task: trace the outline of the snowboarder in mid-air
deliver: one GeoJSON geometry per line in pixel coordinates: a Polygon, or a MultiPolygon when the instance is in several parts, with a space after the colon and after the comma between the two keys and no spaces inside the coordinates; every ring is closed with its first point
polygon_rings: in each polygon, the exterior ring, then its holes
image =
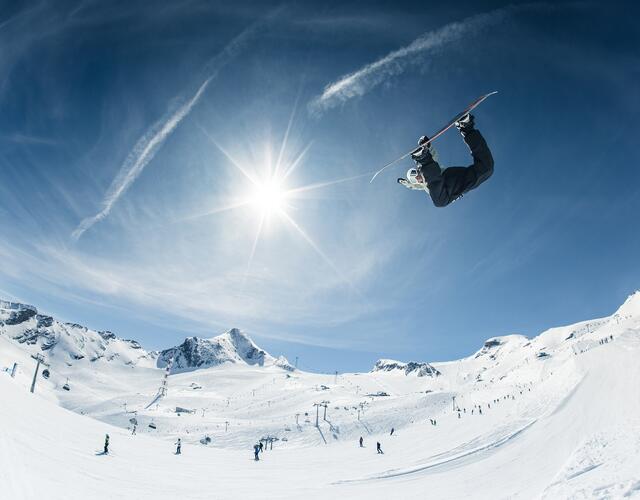
{"type": "Polygon", "coordinates": [[[473,158],[473,164],[467,167],[448,167],[443,170],[438,163],[435,149],[426,136],[422,136],[419,140],[418,145],[426,144],[411,155],[417,167],[410,169],[407,173],[407,179],[399,178],[397,182],[410,189],[427,191],[436,207],[445,207],[477,187],[491,176],[493,172],[494,162],[490,151],[483,137],[474,126],[474,115],[467,114],[455,123],[470,151],[473,158]]]}

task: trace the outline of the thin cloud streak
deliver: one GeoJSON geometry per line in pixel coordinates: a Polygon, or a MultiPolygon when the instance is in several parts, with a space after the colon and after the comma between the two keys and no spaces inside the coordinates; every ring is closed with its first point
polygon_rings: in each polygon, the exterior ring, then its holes
{"type": "Polygon", "coordinates": [[[310,101],[308,108],[311,113],[318,115],[355,97],[360,97],[392,77],[402,73],[409,68],[415,66],[417,56],[423,56],[427,53],[435,51],[443,46],[474,35],[478,32],[502,21],[514,12],[530,8],[549,8],[549,4],[525,4],[517,6],[509,6],[468,17],[462,20],[450,23],[438,29],[425,33],[406,46],[391,52],[382,58],[340,78],[336,81],[327,85],[321,94],[310,101]]]}
{"type": "Polygon", "coordinates": [[[211,80],[211,76],[201,85],[193,97],[166,120],[158,122],[139,140],[125,161],[117,176],[112,183],[102,203],[103,209],[95,215],[84,219],[72,233],[72,238],[77,241],[83,234],[95,224],[108,216],[114,205],[139,176],[145,167],[153,158],[166,139],[183,119],[187,116],[199,99],[211,80]]]}
{"type": "Polygon", "coordinates": [[[209,84],[229,61],[238,54],[252,35],[256,32],[260,22],[258,22],[245,29],[230,42],[218,55],[207,64],[206,71],[209,75],[199,87],[193,96],[175,112],[155,123],[136,144],[126,159],[102,202],[102,209],[95,215],[84,219],[72,233],[72,238],[76,241],[91,227],[108,216],[115,204],[130,187],[140,175],[146,166],[154,157],[165,141],[184,118],[188,115],[204,93],[209,84]]]}

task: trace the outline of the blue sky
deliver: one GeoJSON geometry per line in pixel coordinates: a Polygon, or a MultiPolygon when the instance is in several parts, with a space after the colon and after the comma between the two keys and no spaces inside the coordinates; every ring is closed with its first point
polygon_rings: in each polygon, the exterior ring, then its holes
{"type": "MultiPolygon", "coordinates": [[[[157,2],[43,1],[0,6],[0,297],[25,301],[59,317],[140,340],[147,349],[166,348],[191,335],[210,337],[234,326],[246,330],[265,350],[300,359],[300,367],[321,371],[367,370],[378,357],[433,361],[468,356],[488,337],[513,333],[536,334],[549,327],[609,314],[640,285],[640,175],[636,133],[640,104],[640,40],[635,3],[559,2],[538,3],[468,2],[394,2],[394,6],[361,2],[157,2]],[[369,184],[369,173],[412,147],[419,135],[432,133],[480,93],[500,91],[477,110],[476,120],[497,161],[492,179],[448,208],[436,209],[425,195],[403,189],[394,182],[410,165],[406,161],[369,184]],[[266,215],[255,194],[275,176],[288,196],[282,209],[266,215]]],[[[468,152],[454,129],[436,143],[443,166],[469,164],[468,152]]]]}

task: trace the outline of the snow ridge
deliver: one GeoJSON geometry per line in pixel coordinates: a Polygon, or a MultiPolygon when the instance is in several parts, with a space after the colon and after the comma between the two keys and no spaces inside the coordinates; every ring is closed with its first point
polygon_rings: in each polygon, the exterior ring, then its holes
{"type": "Polygon", "coordinates": [[[165,368],[173,357],[172,373],[176,373],[217,366],[227,363],[239,363],[254,366],[279,366],[290,371],[293,369],[285,357],[275,358],[257,346],[247,335],[235,327],[218,336],[208,339],[204,339],[196,337],[188,337],[181,345],[161,351],[158,355],[157,364],[159,368],[165,368]]]}
{"type": "Polygon", "coordinates": [[[406,363],[389,359],[379,359],[375,364],[371,372],[393,372],[397,371],[404,372],[405,375],[409,375],[413,373],[416,373],[418,377],[425,377],[423,376],[436,377],[442,374],[430,364],[426,362],[410,362],[406,363]]]}
{"type": "Polygon", "coordinates": [[[78,360],[87,359],[92,362],[103,359],[107,361],[117,360],[125,364],[134,365],[141,359],[146,359],[150,356],[136,341],[123,339],[108,331],[96,331],[75,323],[62,323],[47,315],[40,314],[35,306],[5,301],[0,301],[0,335],[5,335],[23,345],[31,352],[47,351],[47,357],[52,361],[57,360],[68,364],[78,360]]]}

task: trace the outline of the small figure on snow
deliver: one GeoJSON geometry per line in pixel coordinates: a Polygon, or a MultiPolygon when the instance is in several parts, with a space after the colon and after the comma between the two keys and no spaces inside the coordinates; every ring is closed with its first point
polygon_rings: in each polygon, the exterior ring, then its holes
{"type": "Polygon", "coordinates": [[[425,136],[420,137],[418,145],[426,145],[411,155],[417,166],[407,171],[407,179],[399,178],[397,182],[410,189],[426,190],[430,195],[435,207],[444,207],[461,197],[466,193],[476,188],[492,175],[494,167],[494,160],[483,136],[474,127],[474,115],[468,114],[455,123],[470,151],[473,159],[473,164],[467,167],[448,167],[443,170],[437,161],[437,155],[435,149],[431,143],[426,144],[429,139],[425,136]]]}
{"type": "Polygon", "coordinates": [[[103,453],[106,455],[109,451],[108,452],[109,442],[109,436],[107,433],[105,436],[104,449],[103,453]]]}
{"type": "Polygon", "coordinates": [[[176,447],[176,451],[175,453],[176,455],[180,455],[181,453],[181,440],[179,437],[176,443],[175,442],[176,447]]]}
{"type": "Polygon", "coordinates": [[[396,430],[392,427],[390,432],[390,436],[394,436],[393,435],[395,431],[396,430]]]}
{"type": "Polygon", "coordinates": [[[263,452],[264,448],[263,442],[261,441],[260,440],[259,447],[259,451],[262,452],[263,452]]]}
{"type": "Polygon", "coordinates": [[[362,449],[363,445],[363,438],[364,437],[360,436],[359,441],[359,445],[362,449]]]}
{"type": "Polygon", "coordinates": [[[380,442],[377,442],[376,445],[377,453],[380,454],[384,454],[381,448],[381,446],[380,442]]]}
{"type": "Polygon", "coordinates": [[[260,446],[257,444],[255,444],[254,447],[254,459],[255,461],[259,461],[260,460],[259,456],[260,450],[260,446]]]}

